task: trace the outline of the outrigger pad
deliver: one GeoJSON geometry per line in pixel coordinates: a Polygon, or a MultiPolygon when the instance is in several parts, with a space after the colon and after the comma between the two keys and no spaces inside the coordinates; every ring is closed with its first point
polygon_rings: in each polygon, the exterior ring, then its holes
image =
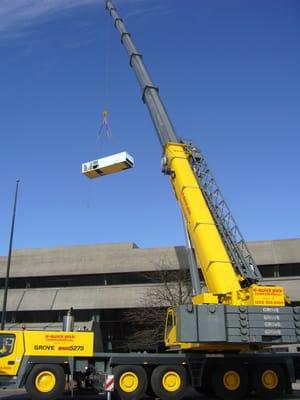
{"type": "Polygon", "coordinates": [[[82,173],[88,177],[92,179],[113,173],[119,172],[126,169],[132,168],[134,165],[134,158],[126,152],[122,152],[117,154],[116,154],[95,160],[86,162],[82,164],[82,173]]]}

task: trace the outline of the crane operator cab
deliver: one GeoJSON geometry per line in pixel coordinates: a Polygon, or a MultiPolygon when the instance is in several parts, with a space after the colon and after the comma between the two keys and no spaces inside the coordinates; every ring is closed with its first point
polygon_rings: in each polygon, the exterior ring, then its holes
{"type": "Polygon", "coordinates": [[[0,376],[15,376],[19,368],[21,357],[23,353],[23,340],[22,336],[23,332],[15,332],[1,331],[0,336],[0,376]]]}
{"type": "Polygon", "coordinates": [[[1,334],[0,337],[0,357],[2,357],[8,355],[12,352],[14,345],[14,335],[10,334],[1,334]]]}

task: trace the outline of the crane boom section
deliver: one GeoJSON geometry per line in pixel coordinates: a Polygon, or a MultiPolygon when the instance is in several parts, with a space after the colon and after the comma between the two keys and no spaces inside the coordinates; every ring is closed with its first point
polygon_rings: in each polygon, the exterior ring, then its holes
{"type": "Polygon", "coordinates": [[[184,215],[187,225],[188,231],[193,243],[198,262],[201,266],[202,272],[209,292],[218,294],[231,292],[235,292],[241,289],[238,276],[235,272],[230,259],[225,248],[214,220],[211,214],[197,180],[191,168],[189,160],[189,154],[186,152],[184,144],[172,143],[167,143],[165,151],[165,155],[167,159],[168,168],[170,169],[171,181],[173,188],[184,215]]]}
{"type": "Polygon", "coordinates": [[[114,21],[115,26],[119,32],[121,37],[121,41],[127,52],[130,62],[130,64],[134,71],[141,88],[143,94],[142,97],[144,102],[147,106],[152,120],[156,130],[158,138],[162,147],[168,142],[178,142],[174,127],[161,100],[158,92],[158,88],[153,83],[142,59],[142,55],[139,53],[131,39],[131,35],[127,31],[122,19],[119,16],[116,9],[110,0],[107,0],[106,7],[114,21]]]}

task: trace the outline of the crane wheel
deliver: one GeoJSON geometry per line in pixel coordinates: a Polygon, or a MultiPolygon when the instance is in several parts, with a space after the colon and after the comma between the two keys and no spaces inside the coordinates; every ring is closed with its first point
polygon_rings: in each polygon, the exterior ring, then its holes
{"type": "Polygon", "coordinates": [[[258,397],[269,400],[274,398],[281,397],[287,385],[287,380],[286,375],[283,369],[280,365],[264,365],[255,367],[252,373],[251,379],[252,387],[258,397]]]}
{"type": "Polygon", "coordinates": [[[113,368],[113,373],[115,377],[115,390],[118,396],[122,399],[130,400],[132,399],[137,400],[141,398],[145,394],[148,384],[148,380],[146,372],[144,368],[140,366],[130,365],[121,365],[113,368]]]}
{"type": "Polygon", "coordinates": [[[34,365],[28,376],[26,380],[25,386],[26,390],[30,397],[36,400],[54,400],[61,396],[64,390],[65,386],[65,374],[63,369],[60,365],[52,364],[38,364],[34,365]]]}
{"type": "Polygon", "coordinates": [[[151,379],[151,385],[153,390],[157,397],[163,400],[180,400],[185,396],[187,388],[187,375],[186,371],[184,367],[180,365],[163,365],[155,368],[152,374],[151,379]]]}
{"type": "Polygon", "coordinates": [[[215,395],[220,398],[224,400],[237,400],[243,398],[247,394],[248,390],[248,377],[247,370],[243,366],[239,365],[218,366],[212,373],[211,382],[215,395]]]}

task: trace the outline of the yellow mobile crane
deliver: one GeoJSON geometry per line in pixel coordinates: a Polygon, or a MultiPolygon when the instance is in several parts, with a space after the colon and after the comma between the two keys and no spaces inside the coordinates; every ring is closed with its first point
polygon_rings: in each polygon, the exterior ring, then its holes
{"type": "MultiPolygon", "coordinates": [[[[100,391],[111,390],[112,373],[114,377],[116,395],[125,400],[140,400],[146,393],[164,400],[180,400],[185,396],[188,386],[203,392],[208,392],[224,400],[239,399],[254,391],[257,397],[269,399],[280,397],[285,390],[290,390],[292,382],[300,378],[300,352],[272,352],[271,345],[300,344],[300,307],[291,307],[282,287],[262,285],[260,272],[250,254],[240,232],[200,150],[192,143],[178,138],[158,93],[158,89],[152,82],[143,61],[111,0],[106,0],[106,7],[121,37],[121,41],[127,51],[131,65],[141,86],[143,100],[148,108],[163,150],[163,172],[168,175],[184,217],[191,245],[189,252],[191,261],[189,266],[193,290],[192,303],[168,310],[165,331],[165,343],[168,350],[160,353],[121,353],[105,352],[97,346],[97,332],[74,332],[68,322],[62,331],[52,332],[42,331],[0,331],[0,385],[25,386],[28,393],[33,400],[56,400],[64,390],[66,379],[75,379],[80,385],[100,391]],[[207,292],[202,292],[198,264],[206,283],[207,292]]],[[[95,168],[98,175],[105,174],[98,164],[87,167],[95,168]]]]}
{"type": "MultiPolygon", "coordinates": [[[[142,92],[142,100],[147,106],[163,151],[162,160],[163,172],[169,176],[177,200],[182,211],[195,260],[189,264],[193,290],[192,304],[168,310],[165,331],[165,345],[171,349],[195,353],[202,351],[222,355],[232,352],[243,353],[265,348],[274,344],[300,343],[299,323],[300,307],[292,308],[282,286],[266,286],[260,283],[262,278],[231,213],[200,150],[190,141],[179,139],[159,95],[158,87],[154,85],[144,64],[142,56],[136,48],[131,37],[111,0],[106,0],[106,7],[119,33],[142,92]],[[199,265],[207,287],[207,292],[202,292],[197,264],[199,265]]],[[[241,396],[246,393],[249,381],[258,381],[257,392],[270,397],[279,391],[282,380],[281,365],[271,368],[270,363],[261,367],[262,360],[253,362],[257,372],[250,378],[249,371],[242,365],[248,362],[245,358],[243,362],[233,362],[238,367],[227,365],[219,366],[209,384],[214,384],[214,392],[222,398],[241,396]]],[[[169,392],[164,398],[171,398],[172,387],[167,385],[168,377],[178,389],[185,376],[172,369],[158,374],[162,382],[162,391],[154,390],[159,397],[162,392],[169,392]]],[[[200,368],[202,376],[209,374],[200,368]]]]}
{"type": "Polygon", "coordinates": [[[221,350],[235,349],[242,350],[289,341],[297,343],[296,331],[291,332],[290,328],[293,323],[293,308],[285,306],[289,303],[282,286],[265,286],[260,284],[261,275],[250,254],[240,232],[200,150],[193,143],[178,138],[158,93],[158,89],[153,83],[142,60],[142,56],[138,51],[111,1],[107,0],[106,6],[121,37],[121,41],[125,48],[130,60],[130,64],[134,71],[141,87],[143,101],[147,105],[163,151],[162,161],[164,173],[170,176],[170,180],[184,217],[188,233],[196,258],[204,278],[208,292],[202,293],[198,271],[193,262],[190,267],[193,289],[192,305],[188,308],[184,306],[174,310],[170,310],[168,314],[167,330],[165,340],[168,347],[178,347],[182,349],[221,350]],[[270,323],[267,330],[262,323],[267,316],[276,316],[275,320],[282,321],[278,330],[278,323],[270,323]],[[233,322],[237,319],[248,323],[243,322],[241,332],[237,332],[233,322]]]}

